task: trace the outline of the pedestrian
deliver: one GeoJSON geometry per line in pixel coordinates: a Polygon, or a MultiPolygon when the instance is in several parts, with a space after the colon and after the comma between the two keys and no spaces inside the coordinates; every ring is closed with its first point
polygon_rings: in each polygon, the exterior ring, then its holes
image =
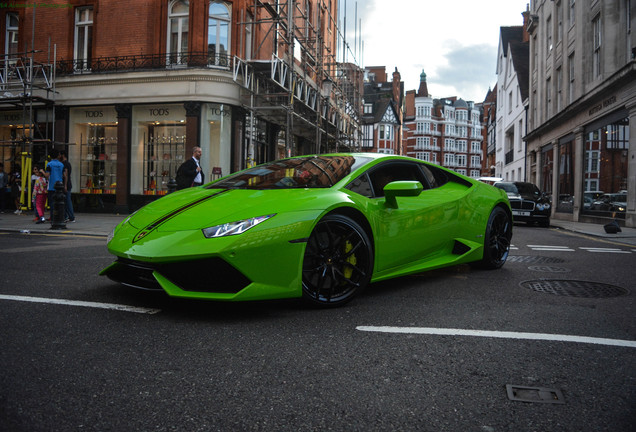
{"type": "Polygon", "coordinates": [[[65,222],[75,222],[74,208],[73,207],[71,192],[72,188],[72,183],[71,179],[72,167],[67,157],[67,151],[63,150],[65,151],[61,151],[62,157],[62,161],[65,167],[66,171],[66,177],[65,175],[66,183],[66,203],[65,218],[65,222]]]}
{"type": "Polygon", "coordinates": [[[200,165],[200,160],[202,153],[201,147],[195,146],[192,150],[192,157],[183,163],[178,169],[176,178],[177,186],[177,190],[181,190],[190,187],[199,186],[203,184],[204,180],[204,172],[200,165]]]}
{"type": "Polygon", "coordinates": [[[2,162],[0,162],[0,213],[4,213],[5,207],[5,201],[7,189],[9,182],[9,176],[4,170],[4,166],[2,162]]]}
{"type": "Polygon", "coordinates": [[[48,187],[46,178],[44,175],[44,171],[37,166],[33,169],[37,176],[33,188],[33,195],[35,200],[35,204],[36,214],[39,215],[36,223],[40,224],[45,222],[44,214],[48,187]]]}
{"type": "Polygon", "coordinates": [[[15,164],[13,169],[9,177],[9,182],[11,190],[11,196],[14,202],[15,208],[14,214],[18,214],[18,215],[22,213],[21,204],[21,169],[19,164],[15,164]]]}
{"type": "MultiPolygon", "coordinates": [[[[35,184],[40,174],[39,172],[40,168],[36,165],[34,165],[32,174],[31,179],[31,189],[33,192],[35,185],[35,184]]],[[[32,196],[32,201],[34,212],[34,222],[38,221],[42,215],[39,214],[38,211],[36,203],[36,196],[34,192],[32,196]]],[[[45,189],[45,193],[46,195],[46,191],[45,189]]]]}
{"type": "Polygon", "coordinates": [[[45,175],[48,181],[48,198],[50,209],[50,219],[53,220],[54,209],[55,207],[53,200],[55,189],[55,185],[58,181],[65,185],[66,183],[65,179],[66,171],[62,162],[62,156],[58,149],[52,149],[50,154],[51,160],[47,165],[44,175],[45,175]]]}

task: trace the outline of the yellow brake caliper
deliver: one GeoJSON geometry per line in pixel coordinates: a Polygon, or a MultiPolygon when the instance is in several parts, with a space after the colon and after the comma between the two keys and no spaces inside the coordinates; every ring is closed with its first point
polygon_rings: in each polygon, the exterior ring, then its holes
{"type": "MultiPolygon", "coordinates": [[[[355,254],[351,254],[346,260],[351,266],[346,266],[343,270],[344,275],[346,279],[350,279],[353,273],[353,266],[357,265],[357,260],[355,254]]],[[[346,241],[345,244],[345,254],[349,253],[353,248],[353,247],[350,241],[346,241]]]]}

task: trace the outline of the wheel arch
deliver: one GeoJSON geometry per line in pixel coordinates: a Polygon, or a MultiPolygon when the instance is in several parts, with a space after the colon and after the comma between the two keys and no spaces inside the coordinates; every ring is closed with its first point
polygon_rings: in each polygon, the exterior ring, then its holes
{"type": "Polygon", "coordinates": [[[375,251],[375,241],[371,225],[367,219],[362,212],[355,208],[347,206],[341,206],[343,207],[338,207],[328,212],[325,216],[335,214],[346,216],[352,219],[362,227],[367,235],[371,241],[372,247],[375,251]]]}

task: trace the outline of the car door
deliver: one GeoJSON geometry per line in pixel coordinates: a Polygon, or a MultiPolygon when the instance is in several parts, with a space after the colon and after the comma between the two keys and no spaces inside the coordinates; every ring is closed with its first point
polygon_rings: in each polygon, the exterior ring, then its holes
{"type": "Polygon", "coordinates": [[[368,172],[369,213],[374,232],[376,256],[375,271],[380,272],[439,255],[441,250],[448,244],[457,216],[457,204],[443,191],[433,173],[424,165],[416,162],[402,161],[388,161],[375,167],[368,172]],[[420,181],[424,189],[417,197],[397,197],[397,208],[391,208],[386,206],[383,190],[384,186],[392,181],[420,181]]]}

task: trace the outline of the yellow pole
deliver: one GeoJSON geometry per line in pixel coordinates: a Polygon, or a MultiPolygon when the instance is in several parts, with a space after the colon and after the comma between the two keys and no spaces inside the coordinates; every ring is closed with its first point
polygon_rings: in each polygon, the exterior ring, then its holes
{"type": "Polygon", "coordinates": [[[31,155],[27,152],[21,152],[21,165],[22,169],[21,178],[20,208],[20,210],[31,210],[31,205],[32,191],[30,186],[31,184],[31,174],[32,160],[31,155]],[[25,194],[28,199],[25,203],[25,194]]]}

